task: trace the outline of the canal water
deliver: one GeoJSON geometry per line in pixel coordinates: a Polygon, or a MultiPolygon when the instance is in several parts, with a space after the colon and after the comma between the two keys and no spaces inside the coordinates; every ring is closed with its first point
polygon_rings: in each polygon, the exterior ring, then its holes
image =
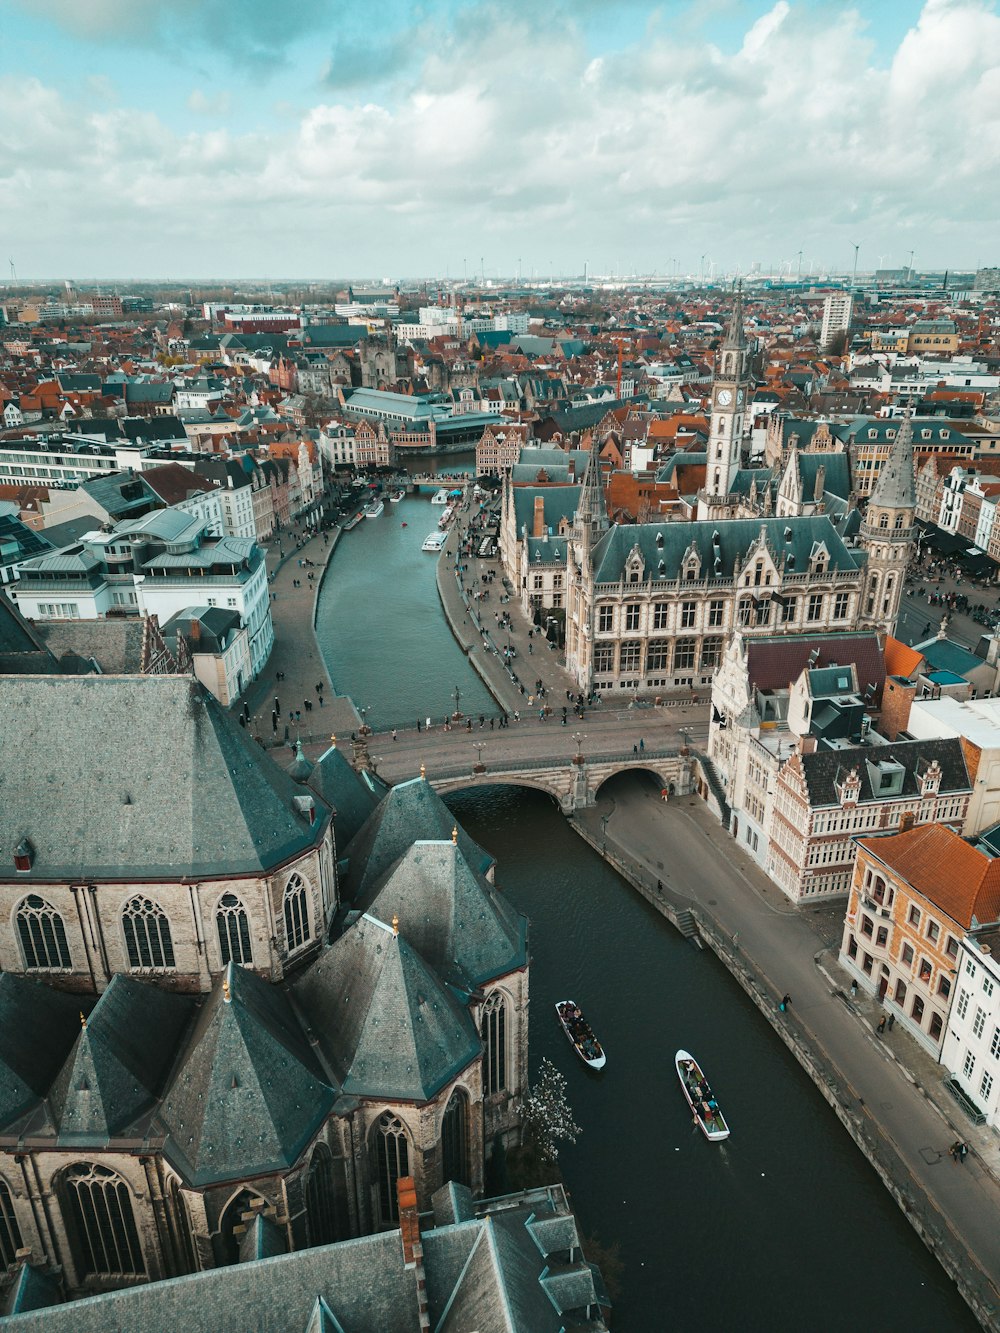
{"type": "MultiPolygon", "coordinates": [[[[929,1255],[804,1073],[713,954],[697,951],[658,916],[571,830],[549,799],[538,792],[497,787],[458,793],[448,801],[468,831],[498,858],[498,884],[531,920],[531,1066],[548,1055],[565,1074],[581,1137],[559,1157],[583,1230],[605,1246],[619,1245],[624,1271],[613,1322],[616,1330],[655,1333],[668,1329],[759,1330],[972,1330],[978,1326],[942,1270],[929,1255]],[[692,1125],[672,1068],[672,1053],[683,1044],[702,1061],[734,1130],[727,1144],[709,1145],[692,1125]],[[608,1051],[608,1068],[595,1076],[576,1059],[557,1026],[552,1005],[563,997],[581,1003],[608,1051]]],[[[335,687],[368,708],[375,725],[411,725],[417,716],[444,714],[459,686],[464,712],[488,707],[486,691],[452,638],[437,601],[433,557],[418,550],[439,515],[426,499],[408,499],[342,537],[321,595],[316,629],[335,687]]]]}

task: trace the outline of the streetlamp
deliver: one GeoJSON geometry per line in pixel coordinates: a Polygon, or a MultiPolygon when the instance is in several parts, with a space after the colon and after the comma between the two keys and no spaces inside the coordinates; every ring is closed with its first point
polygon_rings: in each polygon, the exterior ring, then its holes
{"type": "Polygon", "coordinates": [[[367,714],[370,710],[370,706],[363,706],[359,708],[362,721],[361,727],[359,729],[359,734],[367,736],[371,734],[372,729],[368,725],[366,720],[367,714]]]}
{"type": "Polygon", "coordinates": [[[473,768],[473,773],[482,773],[486,771],[486,767],[483,761],[483,752],[486,747],[486,742],[474,742],[473,747],[477,754],[476,762],[473,768]]]}
{"type": "Polygon", "coordinates": [[[679,734],[682,740],[682,753],[686,753],[689,747],[689,732],[687,728],[679,728],[679,734]]]}
{"type": "Polygon", "coordinates": [[[573,759],[574,764],[581,765],[584,763],[584,758],[581,743],[584,736],[579,731],[573,733],[573,738],[576,743],[576,752],[573,759]]]}
{"type": "Polygon", "coordinates": [[[462,716],[459,708],[460,698],[460,690],[458,686],[456,686],[453,691],[455,702],[455,709],[452,716],[454,721],[460,720],[462,716]]]}

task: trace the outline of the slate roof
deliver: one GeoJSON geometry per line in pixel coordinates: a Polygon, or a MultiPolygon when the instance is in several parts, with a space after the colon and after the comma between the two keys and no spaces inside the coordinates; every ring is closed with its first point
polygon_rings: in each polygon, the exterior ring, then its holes
{"type": "Polygon", "coordinates": [[[848,549],[828,518],[822,516],[709,520],[681,523],[616,525],[599,539],[592,552],[595,583],[617,583],[622,579],[629,554],[637,544],[645,562],[645,578],[678,578],[685,553],[693,543],[701,557],[701,577],[731,578],[735,567],[741,566],[763,530],[776,558],[793,557],[794,563],[786,566],[790,572],[807,573],[814,544],[824,542],[830,555],[830,568],[835,571],[850,571],[859,567],[859,554],[848,549]]]}
{"type": "Polygon", "coordinates": [[[904,769],[902,789],[891,798],[902,799],[919,796],[917,762],[938,760],[942,771],[940,790],[941,794],[969,792],[971,786],[960,741],[956,738],[899,742],[890,745],[862,746],[833,750],[822,750],[798,756],[806,781],[810,806],[814,808],[840,805],[836,784],[852,769],[856,769],[860,784],[859,805],[887,799],[873,791],[869,763],[896,763],[904,769]]]}
{"type": "Polygon", "coordinates": [[[966,928],[971,928],[973,915],[981,925],[991,924],[1000,919],[1000,859],[988,856],[945,827],[933,824],[881,837],[859,838],[859,845],[871,852],[912,887],[966,928]]]}
{"type": "Polygon", "coordinates": [[[745,641],[748,676],[751,685],[760,690],[786,690],[808,665],[813,652],[818,653],[813,664],[818,668],[851,664],[856,667],[859,691],[863,694],[869,685],[874,686],[874,699],[880,699],[886,674],[884,660],[877,635],[872,631],[814,636],[784,635],[769,637],[748,637],[745,641]]]}
{"type": "Polygon", "coordinates": [[[18,745],[0,745],[0,878],[25,882],[169,879],[263,873],[315,845],[323,831],[325,810],[311,826],[296,811],[292,801],[299,789],[257,746],[205,688],[188,676],[9,677],[4,684],[6,715],[17,718],[18,745]],[[13,851],[24,836],[30,838],[37,853],[30,873],[15,874],[13,851]]]}
{"type": "Polygon", "coordinates": [[[65,993],[11,972],[2,972],[0,976],[0,1125],[7,1126],[33,1108],[45,1094],[80,1033],[80,1009],[89,1010],[94,1001],[65,993]]]}
{"type": "Polygon", "coordinates": [[[141,671],[144,628],[142,620],[106,618],[102,620],[82,621],[37,622],[35,627],[38,635],[56,657],[61,659],[68,653],[78,659],[96,660],[105,675],[137,674],[141,671]]]}
{"type": "Polygon", "coordinates": [[[24,523],[15,514],[0,514],[0,564],[5,565],[12,564],[19,560],[31,558],[54,549],[53,544],[47,536],[34,530],[24,523]]]}
{"type": "Polygon", "coordinates": [[[870,500],[870,505],[914,509],[916,504],[914,456],[912,426],[910,418],[904,418],[897,431],[888,457],[880,469],[870,500]]]}
{"type": "Polygon", "coordinates": [[[536,489],[528,487],[517,487],[512,489],[512,498],[517,535],[520,536],[525,528],[531,533],[534,521],[534,499],[540,495],[544,502],[543,510],[546,526],[556,533],[562,519],[573,521],[582,489],[581,485],[567,486],[540,486],[536,489]]]}
{"type": "Polygon", "coordinates": [[[338,853],[349,844],[389,790],[381,780],[369,773],[362,775],[353,768],[342,752],[334,744],[317,760],[308,778],[308,785],[332,807],[335,842],[338,853]]]}
{"type": "Polygon", "coordinates": [[[407,941],[403,933],[396,934],[390,926],[365,913],[349,926],[296,984],[295,993],[309,1015],[324,1055],[347,1094],[425,1103],[482,1053],[481,1042],[468,1014],[407,941]]]}
{"type": "Polygon", "coordinates": [[[192,1186],[220,1180],[242,1178],[286,1168],[295,1162],[327,1115],[336,1097],[284,992],[232,963],[203,1004],[185,1052],[163,1100],[158,1116],[168,1136],[164,1152],[192,1186]]]}
{"type": "Polygon", "coordinates": [[[122,1133],[155,1104],[181,1032],[190,1018],[195,1001],[117,973],[78,1033],[74,1047],[49,1092],[48,1102],[60,1144],[101,1145],[114,1136],[122,1133]]]}
{"type": "Polygon", "coordinates": [[[522,966],[527,962],[527,918],[520,914],[486,878],[472,869],[457,844],[449,840],[415,842],[386,874],[368,888],[358,907],[385,922],[398,917],[405,938],[427,964],[457,988],[468,989],[522,966]]]}
{"type": "Polygon", "coordinates": [[[350,897],[361,898],[372,883],[380,878],[419,838],[436,838],[442,840],[450,838],[453,828],[458,828],[458,845],[467,862],[479,873],[485,874],[494,863],[494,858],[470,838],[457,823],[452,813],[425,779],[417,778],[394,786],[346,848],[344,854],[349,861],[345,887],[350,897]]]}

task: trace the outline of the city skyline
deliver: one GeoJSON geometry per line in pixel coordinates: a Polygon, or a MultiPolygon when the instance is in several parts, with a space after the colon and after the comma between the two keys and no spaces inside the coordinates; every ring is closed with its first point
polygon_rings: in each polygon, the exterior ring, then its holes
{"type": "Polygon", "coordinates": [[[845,8],[817,0],[723,0],[704,6],[627,2],[547,6],[437,3],[380,5],[377,22],[314,0],[299,0],[278,11],[252,2],[239,7],[240,23],[218,0],[187,0],[171,7],[107,0],[81,8],[56,0],[9,0],[0,17],[0,106],[8,130],[0,144],[1,241],[19,279],[204,277],[218,274],[508,276],[673,274],[849,271],[859,245],[859,272],[884,267],[974,268],[994,261],[982,237],[984,221],[997,215],[998,187],[982,166],[997,130],[1000,20],[995,0],[935,0],[845,8]]]}

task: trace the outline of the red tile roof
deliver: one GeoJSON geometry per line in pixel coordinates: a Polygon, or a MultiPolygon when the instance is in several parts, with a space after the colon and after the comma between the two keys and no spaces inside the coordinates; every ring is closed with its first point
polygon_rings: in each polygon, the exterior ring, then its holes
{"type": "Polygon", "coordinates": [[[923,825],[894,835],[859,839],[859,844],[955,921],[969,928],[974,914],[979,924],[990,924],[1000,919],[1000,858],[991,858],[966,842],[957,834],[942,825],[923,825]]]}
{"type": "Polygon", "coordinates": [[[759,689],[770,690],[787,689],[809,663],[813,650],[818,648],[818,655],[811,665],[818,667],[856,665],[859,690],[864,693],[869,684],[875,686],[874,701],[880,700],[886,674],[885,660],[876,633],[864,633],[809,637],[789,636],[762,639],[748,638],[746,642],[749,680],[759,689]]]}

